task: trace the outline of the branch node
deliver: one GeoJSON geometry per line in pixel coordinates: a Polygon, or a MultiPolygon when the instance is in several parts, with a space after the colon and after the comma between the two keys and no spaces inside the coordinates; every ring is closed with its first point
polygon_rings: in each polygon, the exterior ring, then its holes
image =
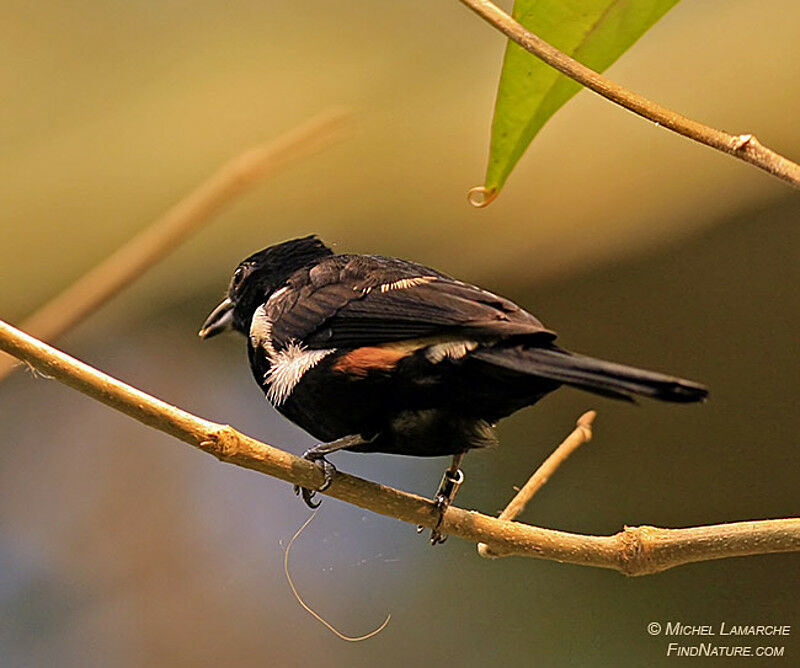
{"type": "Polygon", "coordinates": [[[653,535],[659,532],[658,528],[646,525],[635,527],[631,527],[626,525],[618,535],[620,542],[619,558],[620,570],[625,576],[638,576],[657,572],[662,569],[653,563],[651,546],[653,535]]]}
{"type": "Polygon", "coordinates": [[[741,134],[733,137],[731,143],[733,151],[740,151],[747,147],[750,144],[758,144],[758,141],[754,135],[749,133],[747,134],[741,134]]]}
{"type": "Polygon", "coordinates": [[[199,444],[200,448],[222,461],[228,461],[239,449],[239,445],[240,437],[239,432],[229,425],[220,424],[213,427],[204,435],[204,439],[199,444]]]}

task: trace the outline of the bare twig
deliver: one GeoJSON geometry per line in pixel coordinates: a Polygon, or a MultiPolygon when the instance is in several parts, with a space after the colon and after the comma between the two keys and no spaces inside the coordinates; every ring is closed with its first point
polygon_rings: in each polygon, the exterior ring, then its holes
{"type": "MultiPolygon", "coordinates": [[[[779,178],[796,187],[800,187],[800,166],[761,144],[752,133],[733,135],[698,122],[633,92],[615,83],[560,51],[528,30],[488,0],[459,0],[490,24],[526,50],[560,72],[605,98],[655,123],[693,140],[721,151],[753,165],[779,178]]],[[[476,206],[484,206],[493,200],[492,193],[480,188],[471,193],[470,201],[476,206]]]]}
{"type": "MultiPolygon", "coordinates": [[[[39,338],[52,341],[98,308],[195,233],[216,213],[248,189],[290,164],[315,153],[340,135],[351,114],[343,110],[334,109],[322,113],[273,140],[253,147],[223,164],[216,172],[149,226],[25,320],[20,327],[39,338]]],[[[0,354],[0,382],[15,366],[14,358],[0,354]]]]}
{"type": "MultiPolygon", "coordinates": [[[[680,529],[664,529],[646,526],[630,528],[611,536],[589,536],[558,531],[507,521],[450,506],[440,527],[444,533],[472,541],[485,543],[498,555],[520,555],[611,569],[630,575],[642,575],[662,571],[682,564],[737,556],[800,551],[800,518],[753,521],[680,529]]],[[[223,461],[257,471],[306,488],[322,486],[324,475],[313,463],[249,437],[228,426],[202,419],[127,385],[0,321],[0,348],[65,384],[137,420],[201,449],[223,461]]],[[[440,521],[435,503],[418,496],[342,473],[337,473],[325,494],[368,510],[431,529],[440,521]]]]}
{"type": "MultiPolygon", "coordinates": [[[[540,466],[499,515],[499,519],[513,521],[522,513],[530,500],[548,481],[552,475],[566,460],[577,449],[592,438],[592,425],[596,415],[596,411],[588,411],[578,419],[576,427],[573,431],[540,466]]],[[[480,556],[488,558],[503,556],[492,552],[489,546],[483,543],[478,543],[477,550],[480,556]]]]}

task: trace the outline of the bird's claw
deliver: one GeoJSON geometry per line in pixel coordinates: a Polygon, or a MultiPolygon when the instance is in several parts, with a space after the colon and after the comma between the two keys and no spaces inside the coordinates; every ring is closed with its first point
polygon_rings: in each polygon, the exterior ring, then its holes
{"type": "Polygon", "coordinates": [[[315,464],[322,470],[324,477],[323,483],[316,489],[309,489],[295,484],[293,488],[296,495],[300,495],[307,506],[312,509],[316,509],[321,503],[321,501],[314,502],[313,500],[317,493],[327,490],[333,482],[333,477],[336,472],[336,468],[323,456],[317,455],[310,451],[303,454],[303,458],[315,464]]]}
{"type": "Polygon", "coordinates": [[[430,541],[433,546],[444,543],[447,539],[447,535],[443,534],[440,530],[447,508],[451,505],[451,500],[446,498],[443,494],[439,493],[434,500],[434,505],[439,515],[437,523],[431,533],[430,541]]]}
{"type": "MultiPolygon", "coordinates": [[[[462,469],[458,468],[456,469],[447,469],[444,474],[438,490],[433,500],[434,506],[439,515],[437,523],[431,533],[431,545],[443,544],[447,540],[447,536],[440,531],[444,519],[445,513],[452,503],[460,487],[464,481],[464,475],[462,469]]],[[[425,529],[419,525],[416,530],[420,533],[425,529]]]]}

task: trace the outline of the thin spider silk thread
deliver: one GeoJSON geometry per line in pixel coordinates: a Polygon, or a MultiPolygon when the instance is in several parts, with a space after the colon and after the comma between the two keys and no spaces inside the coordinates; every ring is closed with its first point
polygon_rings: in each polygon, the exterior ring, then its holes
{"type": "Polygon", "coordinates": [[[358,642],[366,640],[375,636],[381,632],[388,624],[391,618],[390,612],[381,625],[369,633],[359,636],[348,636],[339,631],[330,623],[313,610],[303,599],[298,592],[296,587],[290,574],[289,565],[289,557],[291,549],[295,541],[301,534],[315,517],[318,511],[314,511],[297,530],[288,543],[284,552],[284,571],[287,582],[294,597],[304,610],[342,640],[350,642],[358,642]]]}

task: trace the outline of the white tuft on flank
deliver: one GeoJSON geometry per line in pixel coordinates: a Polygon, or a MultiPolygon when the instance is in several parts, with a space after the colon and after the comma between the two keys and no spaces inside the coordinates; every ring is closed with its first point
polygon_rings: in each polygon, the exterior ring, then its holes
{"type": "Polygon", "coordinates": [[[269,385],[266,395],[269,401],[275,406],[279,406],[285,402],[305,373],[318,364],[321,360],[335,351],[335,349],[309,350],[297,343],[292,343],[271,357],[271,366],[264,379],[269,385]]]}
{"type": "Polygon", "coordinates": [[[272,323],[266,313],[266,305],[262,303],[256,310],[251,321],[251,325],[249,334],[251,343],[254,347],[263,347],[271,359],[275,354],[274,346],[272,340],[272,323]]]}
{"type": "Polygon", "coordinates": [[[425,355],[428,360],[433,363],[441,362],[444,358],[455,359],[460,359],[467,355],[470,351],[475,350],[478,346],[477,341],[467,340],[456,340],[432,345],[426,350],[425,355]]]}
{"type": "Polygon", "coordinates": [[[400,290],[409,288],[436,280],[436,276],[423,276],[421,277],[407,278],[398,280],[390,283],[384,283],[379,286],[381,294],[394,290],[400,290]]]}
{"type": "Polygon", "coordinates": [[[266,396],[273,405],[278,406],[284,403],[304,374],[336,349],[308,350],[300,344],[294,342],[277,352],[272,337],[273,324],[266,313],[266,305],[262,305],[254,312],[249,333],[251,345],[262,348],[266,353],[271,366],[264,376],[264,382],[268,385],[266,396]]]}
{"type": "Polygon", "coordinates": [[[276,351],[272,336],[272,323],[266,312],[266,305],[262,305],[254,312],[249,333],[251,344],[255,347],[261,347],[265,351],[270,362],[270,367],[263,378],[268,387],[266,394],[267,398],[274,406],[279,406],[285,402],[304,374],[336,349],[308,350],[300,343],[292,342],[280,351],[276,351]]]}

